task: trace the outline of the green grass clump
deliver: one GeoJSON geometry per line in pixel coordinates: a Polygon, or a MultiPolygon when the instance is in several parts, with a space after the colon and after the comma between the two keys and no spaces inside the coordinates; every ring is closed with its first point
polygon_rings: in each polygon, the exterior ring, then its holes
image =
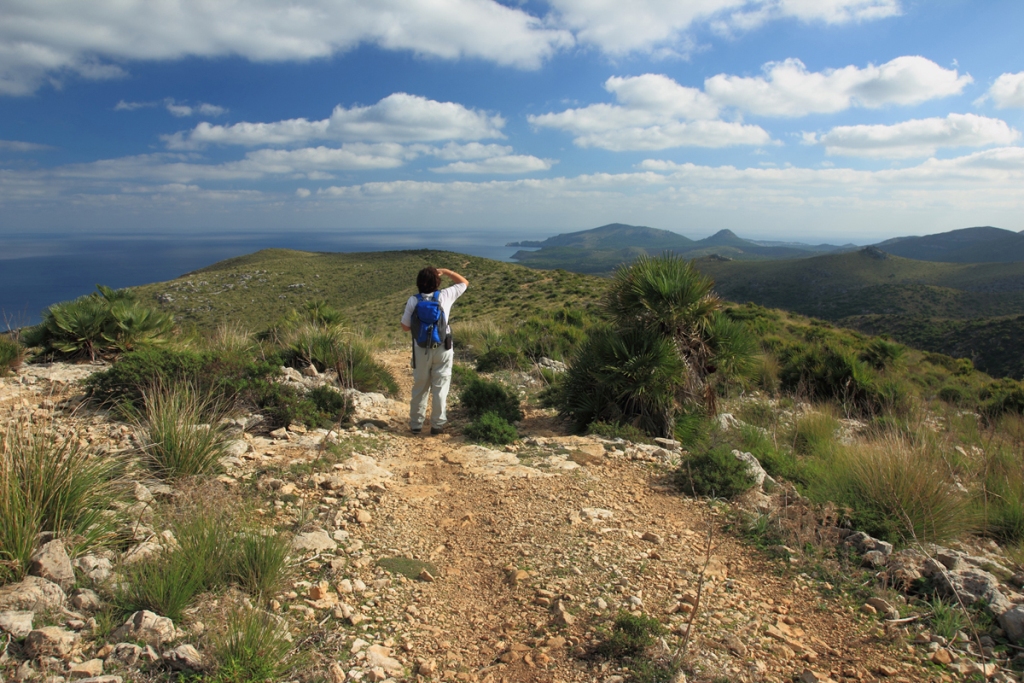
{"type": "Polygon", "coordinates": [[[524,415],[520,406],[520,399],[513,390],[497,382],[480,379],[474,379],[469,381],[460,394],[460,404],[464,407],[471,418],[478,419],[487,413],[493,413],[510,424],[523,419],[524,415]]]}
{"type": "Polygon", "coordinates": [[[653,440],[645,432],[630,425],[597,421],[590,424],[587,428],[587,434],[613,440],[619,438],[636,443],[653,443],[653,440]]]}
{"type": "Polygon", "coordinates": [[[616,659],[633,658],[643,655],[646,649],[654,644],[656,638],[665,632],[664,626],[654,617],[643,615],[636,615],[626,612],[620,612],[616,617],[610,634],[594,647],[593,652],[597,656],[616,659]]]}
{"type": "Polygon", "coordinates": [[[229,573],[232,580],[250,594],[264,601],[279,591],[287,576],[289,543],[286,537],[274,533],[266,534],[251,532],[243,532],[234,540],[234,558],[229,573]]]}
{"type": "Polygon", "coordinates": [[[689,496],[710,496],[722,498],[732,498],[750,489],[754,484],[754,479],[747,469],[747,465],[732,454],[732,447],[727,444],[723,444],[684,459],[675,476],[677,483],[689,496]]]}
{"type": "Polygon", "coordinates": [[[224,426],[219,422],[221,411],[214,400],[201,394],[189,383],[182,383],[167,387],[155,387],[144,392],[145,406],[142,415],[136,419],[136,433],[142,444],[142,462],[159,476],[169,479],[213,473],[219,469],[219,459],[225,455],[227,437],[224,426]]]}
{"type": "Polygon", "coordinates": [[[512,444],[518,437],[518,433],[514,425],[510,424],[507,420],[495,412],[487,412],[467,425],[464,429],[464,435],[471,440],[501,445],[512,444]]]}
{"type": "Polygon", "coordinates": [[[26,573],[40,533],[52,532],[59,537],[71,539],[77,549],[84,550],[114,540],[116,518],[111,511],[124,494],[121,478],[123,463],[116,457],[95,457],[79,445],[77,439],[63,438],[50,428],[11,422],[0,433],[0,583],[21,579],[26,573]]]}
{"type": "Polygon", "coordinates": [[[817,502],[832,502],[849,509],[855,528],[896,543],[928,542],[941,543],[958,537],[976,526],[977,519],[971,508],[971,501],[955,489],[946,463],[929,445],[910,442],[895,434],[884,434],[870,441],[839,448],[829,458],[820,460],[808,482],[807,495],[817,502]]]}
{"type": "Polygon", "coordinates": [[[800,455],[820,457],[828,457],[837,446],[838,442],[837,436],[840,425],[837,419],[827,412],[813,412],[800,416],[794,424],[792,435],[792,442],[793,450],[800,455]]]}
{"type": "Polygon", "coordinates": [[[216,683],[260,683],[284,680],[292,667],[293,658],[286,628],[282,620],[261,610],[238,607],[231,612],[223,630],[213,636],[212,643],[216,669],[210,679],[216,683]]]}
{"type": "Polygon", "coordinates": [[[20,367],[25,357],[25,350],[23,346],[15,340],[5,334],[0,334],[0,377],[4,376],[9,372],[16,370],[20,367]]]}
{"type": "Polygon", "coordinates": [[[956,638],[957,634],[967,626],[967,618],[963,611],[955,604],[947,602],[935,596],[930,602],[931,614],[929,619],[932,632],[951,641],[956,638]]]}

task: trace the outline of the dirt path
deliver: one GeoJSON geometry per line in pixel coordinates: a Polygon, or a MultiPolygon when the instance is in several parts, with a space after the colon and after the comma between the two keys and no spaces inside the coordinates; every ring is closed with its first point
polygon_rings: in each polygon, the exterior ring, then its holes
{"type": "MultiPolygon", "coordinates": [[[[297,647],[308,656],[310,680],[430,680],[520,683],[620,682],[629,676],[620,663],[586,655],[621,610],[653,616],[665,626],[664,650],[674,650],[685,632],[699,585],[704,589],[686,660],[693,680],[718,683],[737,681],[897,681],[952,680],[940,670],[923,668],[904,631],[886,630],[847,596],[832,595],[812,564],[770,559],[725,529],[731,519],[728,508],[681,496],[669,483],[673,454],[651,448],[569,435],[550,414],[533,410],[523,422],[523,440],[512,453],[467,444],[458,436],[459,410],[453,409],[455,428],[441,438],[407,432],[407,402],[411,378],[404,348],[382,356],[403,388],[401,401],[381,403],[386,429],[366,427],[337,434],[335,447],[324,449],[331,437],[298,429],[279,439],[245,434],[223,480],[229,486],[253,486],[264,493],[259,511],[278,528],[322,534],[319,549],[305,552],[292,588],[280,596],[273,607],[290,621],[297,647]],[[408,577],[383,569],[389,558],[429,562],[434,571],[408,577]],[[714,545],[701,583],[708,529],[714,545]]],[[[74,371],[66,377],[3,380],[0,395],[5,420],[34,418],[73,393],[74,371]]],[[[124,450],[131,445],[124,427],[98,412],[51,416],[87,442],[124,450]]]]}

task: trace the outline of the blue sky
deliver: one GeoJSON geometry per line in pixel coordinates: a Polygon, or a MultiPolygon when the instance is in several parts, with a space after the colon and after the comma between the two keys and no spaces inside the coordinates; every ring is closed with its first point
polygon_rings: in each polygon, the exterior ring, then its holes
{"type": "Polygon", "coordinates": [[[497,3],[492,0],[277,0],[148,2],[141,0],[0,0],[0,236],[33,233],[399,229],[493,230],[498,239],[583,229],[611,222],[645,224],[700,238],[725,227],[752,238],[859,242],[987,224],[1024,231],[1024,50],[1019,49],[1024,7],[1020,1],[808,0],[558,0],[497,3]]]}

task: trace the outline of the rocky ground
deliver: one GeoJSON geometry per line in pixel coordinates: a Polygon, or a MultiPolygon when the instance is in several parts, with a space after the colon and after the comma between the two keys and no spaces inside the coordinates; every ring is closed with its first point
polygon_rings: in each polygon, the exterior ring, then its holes
{"type": "MultiPolygon", "coordinates": [[[[1010,612],[1024,599],[989,571],[995,558],[950,550],[942,557],[895,553],[866,537],[850,536],[852,563],[836,562],[827,548],[843,539],[821,531],[823,519],[803,506],[757,494],[745,502],[749,509],[772,509],[808,547],[761,550],[742,538],[737,508],[684,497],[672,486],[671,471],[681,454],[674,443],[651,446],[570,435],[550,413],[531,409],[521,426],[522,442],[500,451],[465,443],[454,428],[439,438],[407,432],[407,404],[369,395],[359,397],[359,427],[332,432],[291,428],[264,435],[242,418],[220,485],[254,501],[267,526],[292,535],[297,575],[269,608],[287,621],[295,646],[307,654],[295,680],[542,682],[618,682],[631,679],[623,663],[590,654],[622,610],[656,617],[667,629],[649,657],[667,660],[690,634],[682,659],[689,681],[950,681],[986,674],[1000,681],[1020,680],[1011,670],[1013,649],[993,648],[994,642],[948,642],[929,633],[926,616],[889,587],[920,574],[947,575],[958,590],[991,603],[996,590],[1010,612]]],[[[47,546],[28,582],[0,588],[0,629],[9,635],[0,666],[4,680],[143,681],[204,667],[204,632],[216,612],[197,605],[176,625],[149,613],[138,613],[103,638],[95,616],[103,609],[104,589],[125,557],[97,555],[77,558],[73,575],[63,574],[60,542],[47,546]]],[[[32,420],[77,438],[101,456],[134,448],[131,430],[112,416],[81,404],[79,381],[98,366],[25,366],[17,376],[0,379],[0,421],[32,420]]],[[[141,504],[169,494],[163,483],[140,477],[132,490],[141,504]]],[[[159,548],[162,528],[143,528],[129,554],[159,548]]],[[[408,394],[403,353],[386,358],[408,394]]]]}

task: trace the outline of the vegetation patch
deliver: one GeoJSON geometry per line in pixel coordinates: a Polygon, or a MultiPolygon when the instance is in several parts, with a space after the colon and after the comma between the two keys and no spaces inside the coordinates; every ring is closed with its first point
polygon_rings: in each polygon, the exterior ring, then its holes
{"type": "Polygon", "coordinates": [[[226,453],[226,431],[219,419],[223,413],[213,398],[200,395],[190,383],[180,383],[167,387],[158,387],[147,390],[144,394],[145,406],[141,418],[136,420],[136,436],[142,444],[142,461],[158,476],[169,479],[207,474],[217,471],[220,467],[219,461],[226,453]]]}
{"type": "Polygon", "coordinates": [[[734,456],[731,448],[727,443],[686,458],[681,464],[676,474],[676,482],[688,495],[732,498],[750,489],[754,484],[754,478],[748,471],[745,463],[734,456]]]}
{"type": "Polygon", "coordinates": [[[216,670],[210,679],[216,683],[250,683],[285,680],[294,662],[286,626],[279,617],[258,609],[251,609],[239,606],[230,613],[222,629],[211,638],[216,662],[216,670]]]}
{"type": "Polygon", "coordinates": [[[500,445],[510,444],[518,439],[518,433],[515,426],[511,424],[504,418],[496,412],[487,412],[467,425],[463,431],[465,436],[471,440],[500,445]]]}
{"type": "Polygon", "coordinates": [[[410,579],[417,579],[422,573],[425,570],[435,577],[439,575],[437,567],[429,562],[401,556],[379,558],[377,564],[387,571],[394,574],[399,574],[410,579]]]}
{"type": "Polygon", "coordinates": [[[19,369],[26,355],[26,350],[18,341],[5,334],[0,334],[0,377],[4,376],[10,372],[19,369]]]}
{"type": "Polygon", "coordinates": [[[471,379],[460,393],[460,404],[464,407],[471,418],[477,419],[488,413],[492,413],[509,423],[513,423],[523,419],[524,415],[520,406],[520,399],[513,390],[497,382],[480,379],[471,379]]]}

